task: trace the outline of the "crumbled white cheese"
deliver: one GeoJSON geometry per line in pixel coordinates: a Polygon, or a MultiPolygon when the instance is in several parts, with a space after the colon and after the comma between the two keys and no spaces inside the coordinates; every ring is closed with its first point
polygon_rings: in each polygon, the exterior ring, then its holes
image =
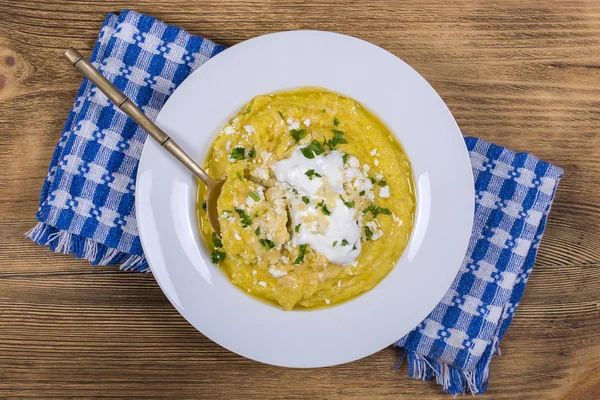
{"type": "Polygon", "coordinates": [[[374,201],[374,193],[372,191],[368,191],[366,195],[366,199],[369,201],[374,201]]]}
{"type": "Polygon", "coordinates": [[[307,119],[304,120],[304,125],[308,127],[311,125],[311,120],[307,118],[307,119]]]}
{"type": "Polygon", "coordinates": [[[359,169],[355,168],[347,168],[345,169],[344,170],[344,182],[350,182],[354,180],[354,179],[362,176],[363,175],[361,171],[359,169]]]}
{"type": "Polygon", "coordinates": [[[376,179],[381,180],[383,179],[383,175],[381,174],[377,174],[376,177],[376,179]]]}
{"type": "Polygon", "coordinates": [[[289,262],[289,258],[285,256],[281,256],[281,261],[286,264],[290,263],[289,262]]]}
{"type": "Polygon", "coordinates": [[[360,165],[360,164],[357,158],[353,156],[350,156],[347,161],[347,163],[350,167],[354,168],[358,168],[360,165]]]}
{"type": "Polygon", "coordinates": [[[272,157],[272,153],[265,151],[261,151],[260,155],[262,160],[263,160],[263,163],[265,163],[272,157]]]}
{"type": "Polygon", "coordinates": [[[377,159],[374,160],[374,165],[377,166],[379,166],[379,160],[377,159]]]}
{"type": "Polygon", "coordinates": [[[235,133],[236,132],[234,128],[233,127],[229,125],[224,128],[224,132],[226,135],[230,135],[235,133]]]}
{"type": "Polygon", "coordinates": [[[234,235],[235,239],[238,240],[242,240],[242,239],[238,232],[236,231],[235,230],[234,235]]]}
{"type": "Polygon", "coordinates": [[[381,198],[389,198],[390,196],[390,190],[388,185],[381,187],[380,190],[379,194],[381,198]]]}
{"type": "Polygon", "coordinates": [[[377,148],[374,148],[369,154],[373,156],[375,156],[377,153],[377,148]]]}
{"type": "Polygon", "coordinates": [[[254,133],[255,132],[255,128],[251,125],[248,125],[244,126],[245,131],[250,134],[254,133]]]}
{"type": "Polygon", "coordinates": [[[356,191],[367,191],[371,189],[373,185],[371,181],[367,178],[359,178],[361,179],[356,179],[353,184],[354,188],[355,186],[356,191]]]}
{"type": "Polygon", "coordinates": [[[253,270],[252,273],[253,276],[256,276],[257,275],[257,271],[255,270],[253,270]]]}
{"type": "Polygon", "coordinates": [[[279,270],[273,267],[270,267],[269,272],[274,278],[279,278],[283,276],[287,275],[287,272],[279,270]]]}
{"type": "Polygon", "coordinates": [[[253,207],[256,203],[256,202],[252,197],[248,196],[246,200],[246,205],[247,203],[248,207],[253,207]]]}
{"type": "Polygon", "coordinates": [[[341,280],[339,280],[337,284],[337,287],[340,288],[341,286],[341,280]]]}
{"type": "Polygon", "coordinates": [[[365,163],[362,167],[364,173],[368,173],[370,169],[370,166],[366,164],[365,163]]]}
{"type": "Polygon", "coordinates": [[[226,150],[229,151],[231,150],[231,141],[227,141],[226,144],[226,150]]]}
{"type": "Polygon", "coordinates": [[[330,304],[330,300],[326,298],[325,297],[325,302],[328,306],[330,304]]]}
{"type": "Polygon", "coordinates": [[[265,288],[267,287],[267,283],[263,281],[259,281],[257,284],[265,288]]]}
{"type": "Polygon", "coordinates": [[[371,221],[366,223],[366,226],[370,229],[372,233],[372,237],[371,238],[372,240],[376,240],[382,237],[383,236],[383,232],[379,228],[376,222],[375,221],[371,221]]]}

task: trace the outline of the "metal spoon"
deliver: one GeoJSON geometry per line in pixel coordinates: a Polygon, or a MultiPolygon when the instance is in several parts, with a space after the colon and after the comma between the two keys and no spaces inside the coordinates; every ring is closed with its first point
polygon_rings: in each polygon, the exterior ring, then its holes
{"type": "Polygon", "coordinates": [[[218,220],[217,201],[225,181],[226,177],[220,180],[216,180],[212,178],[163,131],[155,124],[127,97],[121,92],[110,82],[87,60],[74,48],[70,48],[65,52],[65,56],[75,68],[87,78],[116,105],[122,111],[137,123],[154,139],[164,148],[168,151],[195,175],[207,185],[208,191],[206,206],[207,215],[211,226],[216,234],[220,236],[220,225],[218,220]]]}

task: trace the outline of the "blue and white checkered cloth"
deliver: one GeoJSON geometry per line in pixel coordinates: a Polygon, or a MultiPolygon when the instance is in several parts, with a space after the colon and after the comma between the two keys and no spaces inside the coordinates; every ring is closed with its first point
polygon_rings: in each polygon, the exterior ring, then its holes
{"type": "MultiPolygon", "coordinates": [[[[465,260],[451,288],[438,306],[417,328],[396,343],[407,358],[411,377],[428,380],[434,377],[446,393],[459,394],[466,392],[482,393],[486,390],[490,360],[498,350],[498,345],[511,320],[531,272],[557,185],[562,175],[562,170],[529,154],[514,152],[475,138],[466,138],[475,177],[476,203],[473,232],[465,260]]],[[[136,172],[146,133],[112,104],[88,80],[84,80],[55,151],[42,189],[37,225],[27,234],[31,239],[55,252],[70,253],[95,265],[119,264],[125,270],[146,271],[148,266],[143,254],[137,229],[134,202],[136,172]]],[[[166,25],[149,16],[126,10],[119,15],[110,14],[105,20],[91,57],[93,64],[153,120],[169,96],[190,73],[224,48],[198,36],[192,36],[181,29],[166,25]]]]}

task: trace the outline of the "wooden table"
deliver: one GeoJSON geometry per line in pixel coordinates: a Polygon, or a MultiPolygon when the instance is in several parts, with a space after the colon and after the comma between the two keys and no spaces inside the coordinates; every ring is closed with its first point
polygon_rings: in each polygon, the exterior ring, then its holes
{"type": "Polygon", "coordinates": [[[131,7],[227,45],[269,32],[293,29],[321,29],[351,34],[380,45],[407,61],[432,84],[449,106],[464,134],[478,136],[519,151],[529,151],[560,166],[565,170],[533,274],[513,323],[502,343],[503,356],[493,361],[488,397],[506,399],[600,399],[600,35],[600,1],[529,1],[442,1],[299,1],[193,1],[184,0],[131,2],[119,1],[86,2],[0,0],[0,298],[0,397],[123,397],[127,395],[220,399],[311,398],[351,399],[374,398],[446,398],[435,384],[407,379],[406,365],[396,372],[397,351],[390,348],[351,364],[318,370],[291,370],[262,365],[226,351],[197,332],[171,306],[150,274],[123,273],[114,267],[93,267],[70,256],[55,255],[25,239],[23,234],[34,225],[40,190],[50,158],[82,78],[59,56],[71,44],[89,54],[105,14],[131,7]]]}

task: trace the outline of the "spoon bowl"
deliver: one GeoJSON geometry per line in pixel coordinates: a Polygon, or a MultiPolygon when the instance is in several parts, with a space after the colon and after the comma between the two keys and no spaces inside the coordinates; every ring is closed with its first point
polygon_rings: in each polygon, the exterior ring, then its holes
{"type": "Polygon", "coordinates": [[[208,191],[206,203],[207,207],[207,213],[208,219],[213,230],[220,238],[221,235],[220,228],[220,224],[218,219],[217,202],[219,197],[221,193],[222,187],[226,180],[225,176],[222,180],[210,180],[207,184],[208,191]]]}

